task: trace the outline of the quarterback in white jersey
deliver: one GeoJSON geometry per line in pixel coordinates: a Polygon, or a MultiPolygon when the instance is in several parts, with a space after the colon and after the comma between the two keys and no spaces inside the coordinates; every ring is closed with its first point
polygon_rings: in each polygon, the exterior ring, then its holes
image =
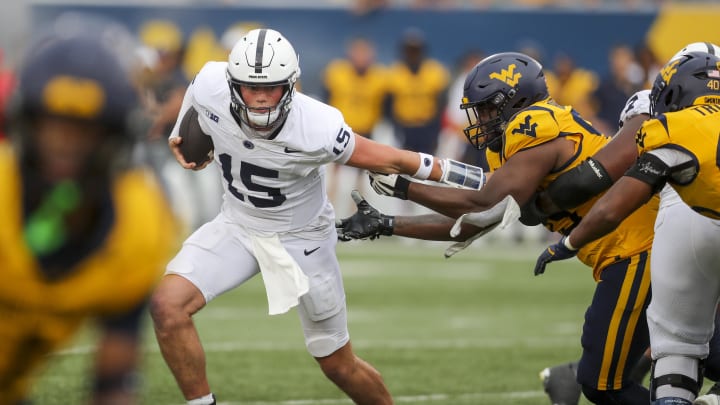
{"type": "MultiPolygon", "coordinates": [[[[380,405],[393,403],[379,373],[367,363],[356,357],[351,348],[346,317],[345,295],[335,249],[337,238],[333,208],[326,195],[325,164],[333,162],[386,173],[403,173],[417,178],[448,182],[465,180],[460,174],[476,169],[453,161],[437,159],[430,155],[398,149],[355,135],[338,110],[295,91],[294,85],[300,73],[298,57],[290,43],[278,31],[257,28],[240,39],[230,53],[228,62],[208,62],[187,89],[180,114],[169,140],[170,148],[183,168],[199,170],[208,165],[185,162],[179,147],[182,142],[181,121],[191,108],[197,112],[200,129],[212,138],[214,162],[219,165],[225,190],[222,208],[217,217],[194,232],[171,262],[152,299],[151,308],[157,338],[163,355],[188,403],[196,405],[216,403],[205,373],[205,356],[191,317],[215,297],[238,286],[260,272],[266,288],[270,314],[279,314],[297,306],[308,350],[326,375],[356,403],[380,405]]],[[[372,225],[381,232],[391,233],[393,225],[389,218],[377,218],[372,225]]]]}
{"type": "MultiPolygon", "coordinates": [[[[325,238],[330,230],[332,210],[325,192],[325,164],[331,162],[346,163],[355,149],[355,137],[337,109],[297,92],[293,95],[292,106],[282,127],[271,139],[246,134],[233,117],[229,108],[231,101],[225,73],[228,65],[224,62],[209,62],[203,67],[186,93],[180,116],[192,105],[197,109],[199,122],[205,132],[213,136],[215,160],[220,166],[226,191],[221,212],[232,221],[242,221],[243,225],[257,232],[320,232],[318,237],[325,238]]],[[[178,125],[170,136],[178,137],[178,125]]]]}

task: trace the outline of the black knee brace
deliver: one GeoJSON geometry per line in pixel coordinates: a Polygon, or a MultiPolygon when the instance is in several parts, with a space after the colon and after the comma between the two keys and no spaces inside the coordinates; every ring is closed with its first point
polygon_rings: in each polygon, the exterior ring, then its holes
{"type": "Polygon", "coordinates": [[[655,374],[655,367],[656,361],[653,361],[651,369],[650,390],[651,401],[656,400],[656,391],[659,386],[668,385],[686,390],[697,396],[703,384],[703,360],[698,361],[698,369],[697,373],[698,377],[698,381],[697,381],[690,377],[682,374],[667,374],[656,377],[655,374]]]}

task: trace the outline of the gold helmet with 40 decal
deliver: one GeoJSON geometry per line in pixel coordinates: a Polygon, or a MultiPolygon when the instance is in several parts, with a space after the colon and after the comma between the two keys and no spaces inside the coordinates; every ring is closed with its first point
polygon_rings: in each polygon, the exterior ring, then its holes
{"type": "Polygon", "coordinates": [[[292,45],[280,32],[271,29],[261,28],[250,31],[236,43],[229,54],[226,74],[231,96],[231,110],[234,116],[250,129],[251,134],[263,137],[269,137],[285,120],[290,110],[293,96],[295,91],[294,87],[300,75],[299,58],[292,45]],[[276,106],[260,108],[249,108],[242,96],[240,86],[257,87],[283,86],[283,95],[276,106]]]}

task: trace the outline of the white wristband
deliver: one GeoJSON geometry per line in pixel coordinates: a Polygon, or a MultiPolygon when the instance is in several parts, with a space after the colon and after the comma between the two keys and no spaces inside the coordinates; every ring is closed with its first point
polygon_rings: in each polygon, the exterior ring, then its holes
{"type": "Polygon", "coordinates": [[[574,251],[579,250],[571,244],[569,240],[569,236],[567,236],[566,238],[565,236],[563,243],[565,247],[572,251],[574,251]]]}
{"type": "Polygon", "coordinates": [[[418,169],[415,174],[412,175],[412,177],[422,180],[426,180],[430,175],[434,166],[434,156],[427,154],[418,152],[420,159],[420,164],[418,169]]]}

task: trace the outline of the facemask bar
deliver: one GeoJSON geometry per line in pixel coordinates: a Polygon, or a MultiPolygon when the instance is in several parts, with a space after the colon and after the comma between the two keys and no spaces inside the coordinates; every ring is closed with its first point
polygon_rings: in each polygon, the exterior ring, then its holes
{"type": "Polygon", "coordinates": [[[233,79],[227,71],[226,74],[229,85],[231,96],[231,107],[238,118],[251,129],[265,133],[273,131],[283,123],[289,111],[294,89],[294,83],[290,84],[288,80],[260,84],[243,82],[233,79]],[[273,107],[257,108],[249,108],[241,96],[240,86],[253,87],[261,87],[284,86],[284,93],[277,105],[273,107]]]}

